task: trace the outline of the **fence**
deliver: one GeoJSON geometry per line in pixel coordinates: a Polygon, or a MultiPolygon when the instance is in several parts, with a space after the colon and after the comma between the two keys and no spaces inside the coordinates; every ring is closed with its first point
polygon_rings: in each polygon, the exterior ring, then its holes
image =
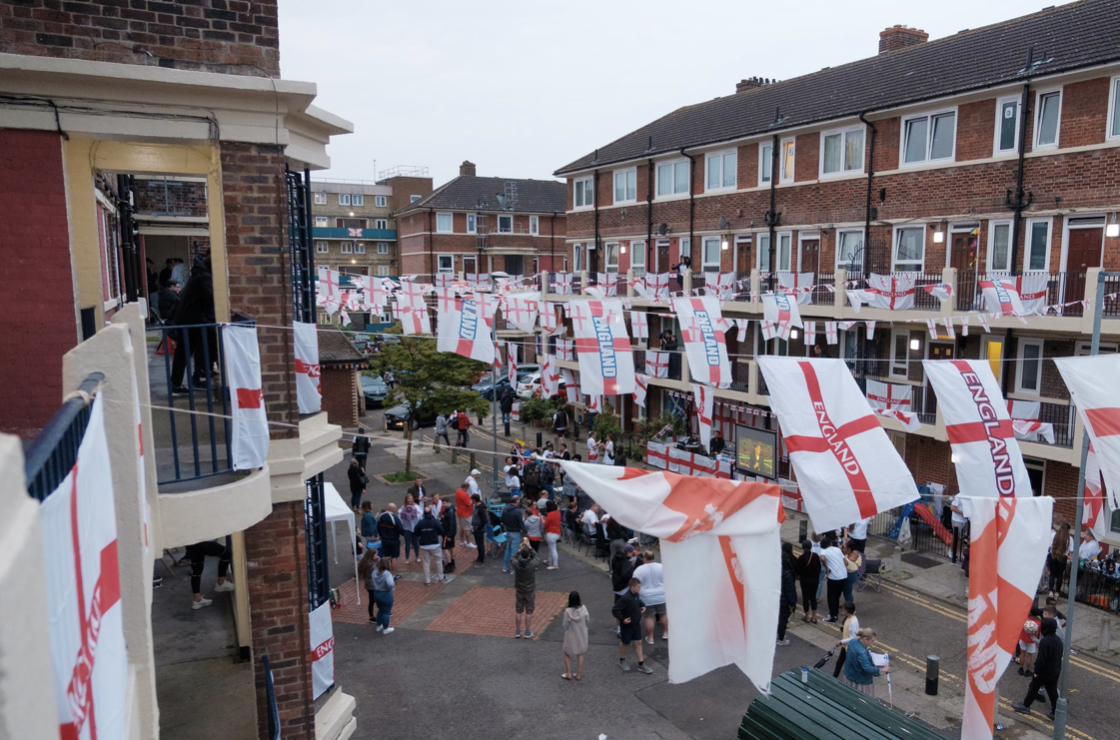
{"type": "Polygon", "coordinates": [[[942,272],[928,272],[916,274],[916,285],[914,297],[914,308],[918,310],[925,310],[940,311],[941,307],[941,300],[925,290],[921,287],[933,283],[941,283],[943,279],[942,272]]]}
{"type": "MultiPolygon", "coordinates": [[[[934,532],[931,526],[914,513],[908,516],[911,536],[909,549],[919,552],[927,552],[946,557],[951,557],[951,547],[934,532]]],[[[869,528],[869,534],[895,540],[897,541],[899,534],[904,510],[912,512],[912,506],[898,507],[885,512],[881,512],[874,517],[869,528]]],[[[940,518],[940,512],[934,512],[935,517],[940,518]]]]}
{"type": "Polygon", "coordinates": [[[1064,403],[1040,402],[1039,422],[1052,424],[1055,438],[1054,446],[1072,448],[1076,421],[1076,409],[1074,405],[1068,402],[1064,403]]]}
{"type": "Polygon", "coordinates": [[[833,305],[835,302],[835,293],[829,288],[834,288],[835,284],[835,278],[834,274],[828,273],[817,273],[810,300],[812,305],[833,305]]]}
{"type": "MultiPolygon", "coordinates": [[[[1047,279],[1044,302],[1044,306],[1057,306],[1057,315],[1072,317],[1082,316],[1084,312],[1083,307],[1079,302],[1085,298],[1087,273],[1083,272],[1059,272],[1050,274],[1047,279]]],[[[958,274],[957,287],[957,301],[958,311],[985,311],[982,291],[979,287],[978,281],[989,277],[1010,279],[1016,277],[1014,273],[963,271],[958,274]]],[[[1120,315],[1116,300],[1112,302],[1111,314],[1109,302],[1105,302],[1105,315],[1120,315]]],[[[1112,293],[1120,286],[1120,278],[1114,278],[1112,293]]],[[[1106,294],[1110,292],[1106,281],[1106,294]]]]}
{"type": "Polygon", "coordinates": [[[310,610],[313,611],[328,599],[330,589],[328,569],[326,526],[327,517],[325,509],[324,492],[324,474],[320,474],[305,481],[306,495],[304,503],[306,530],[305,542],[307,558],[308,598],[310,610]]]}
{"type": "MultiPolygon", "coordinates": [[[[45,500],[62,482],[73,468],[89,420],[91,409],[84,396],[76,396],[65,401],[30,445],[27,451],[24,467],[28,493],[39,501],[45,500]]],[[[91,373],[79,387],[79,393],[92,394],[105,377],[101,372],[91,373]]]]}

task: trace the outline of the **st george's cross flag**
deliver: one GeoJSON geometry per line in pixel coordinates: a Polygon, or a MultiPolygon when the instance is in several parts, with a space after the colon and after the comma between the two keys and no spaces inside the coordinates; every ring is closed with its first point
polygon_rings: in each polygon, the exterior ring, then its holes
{"type": "Polygon", "coordinates": [[[870,379],[866,381],[868,403],[880,417],[896,419],[908,432],[916,432],[920,427],[920,421],[911,409],[911,396],[912,386],[905,384],[895,384],[870,379]]]}
{"type": "Polygon", "coordinates": [[[60,736],[66,740],[92,740],[125,737],[128,713],[126,698],[129,672],[123,628],[115,499],[101,396],[95,396],[77,458],[65,478],[40,504],[39,515],[48,607],[47,622],[60,736]]]}
{"type": "Polygon", "coordinates": [[[778,271],[777,275],[779,285],[785,293],[795,296],[796,302],[801,305],[810,304],[815,280],[815,272],[796,273],[783,271],[778,271]]]}
{"type": "Polygon", "coordinates": [[[533,332],[536,326],[538,313],[538,301],[537,294],[527,293],[505,295],[503,313],[506,320],[518,329],[524,332],[533,332]]]}
{"type": "Polygon", "coordinates": [[[803,326],[797,306],[796,297],[788,294],[779,292],[779,293],[763,295],[763,315],[765,320],[770,322],[777,327],[777,337],[788,340],[791,328],[803,326]]]}
{"type": "Polygon", "coordinates": [[[559,390],[561,375],[556,358],[552,355],[546,354],[543,361],[540,378],[541,382],[541,392],[542,398],[549,399],[558,394],[559,390]]]}
{"type": "Polygon", "coordinates": [[[320,369],[317,324],[311,323],[297,322],[293,323],[297,399],[299,414],[317,413],[321,410],[320,369]]]}
{"type": "Polygon", "coordinates": [[[569,361],[573,361],[575,357],[574,352],[574,346],[573,341],[557,338],[555,342],[557,356],[559,360],[569,361]]]}
{"type": "Polygon", "coordinates": [[[670,273],[653,274],[647,273],[644,277],[647,292],[650,296],[650,300],[656,303],[669,300],[670,295],[669,290],[670,273]]]}
{"type": "Polygon", "coordinates": [[[430,285],[421,284],[402,279],[400,288],[395,295],[395,316],[401,322],[403,333],[407,335],[432,333],[429,312],[423,294],[433,289],[430,285]]]}
{"type": "Polygon", "coordinates": [[[670,360],[670,352],[666,351],[652,350],[645,351],[645,370],[651,377],[658,378],[668,378],[668,371],[670,360]]]}
{"type": "Polygon", "coordinates": [[[632,335],[636,339],[648,339],[649,335],[649,328],[646,313],[641,311],[629,311],[632,335]]]}
{"type": "Polygon", "coordinates": [[[578,375],[573,371],[566,369],[561,369],[561,376],[565,387],[565,391],[568,403],[573,404],[579,403],[581,393],[578,380],[578,375]]]}
{"type": "Polygon", "coordinates": [[[491,339],[490,331],[482,317],[479,306],[474,299],[456,299],[453,308],[448,311],[439,311],[438,318],[437,352],[450,352],[491,365],[495,360],[494,344],[491,339]]]}
{"type": "Polygon", "coordinates": [[[1099,462],[1094,448],[1090,445],[1089,451],[1086,459],[1083,522],[1081,527],[1082,531],[1089,529],[1095,539],[1100,540],[1110,535],[1110,524],[1107,507],[1105,505],[1099,462]]]}
{"type": "Polygon", "coordinates": [[[646,408],[646,399],[648,391],[649,381],[649,375],[636,374],[635,383],[635,390],[633,394],[634,403],[642,408],[646,408]]]}
{"type": "Polygon", "coordinates": [[[684,297],[671,299],[680,324],[691,375],[695,380],[721,388],[729,387],[732,380],[731,368],[727,352],[725,330],[726,324],[722,319],[719,299],[714,296],[684,297]]]}
{"type": "Polygon", "coordinates": [[[251,326],[228,325],[221,328],[232,412],[232,429],[231,440],[233,470],[245,470],[259,468],[265,464],[269,447],[269,428],[263,398],[260,355],[256,328],[251,326]]]}
{"type": "Polygon", "coordinates": [[[573,301],[567,305],[571,318],[583,392],[590,395],[616,395],[633,393],[635,373],[632,346],[626,332],[621,301],[616,299],[603,301],[589,300],[573,301]]]}
{"type": "Polygon", "coordinates": [[[1023,316],[1025,311],[1015,284],[1015,280],[1010,278],[998,278],[978,281],[984,300],[985,310],[998,318],[1004,315],[1023,316]]]}
{"type": "Polygon", "coordinates": [[[732,272],[713,274],[708,273],[708,277],[707,288],[709,293],[714,295],[722,301],[729,301],[733,300],[735,294],[736,280],[736,274],[732,272]]]}
{"type": "Polygon", "coordinates": [[[839,359],[801,359],[761,356],[757,359],[769,390],[769,401],[776,415],[810,517],[817,532],[841,528],[853,522],[910,502],[918,498],[917,488],[910,473],[857,385],[844,361],[839,359]]]}
{"type": "Polygon", "coordinates": [[[561,309],[561,304],[542,302],[539,306],[541,328],[543,336],[554,336],[563,332],[564,328],[564,324],[558,313],[561,309]]]}
{"type": "Polygon", "coordinates": [[[857,314],[864,303],[868,304],[873,308],[892,310],[904,310],[913,308],[917,273],[898,272],[885,275],[872,273],[867,279],[868,287],[862,290],[847,290],[846,294],[853,309],[857,314]]]}
{"type": "Polygon", "coordinates": [[[693,393],[699,430],[700,442],[707,451],[710,447],[713,419],[715,389],[704,385],[693,384],[693,393]]]}
{"type": "Polygon", "coordinates": [[[1055,358],[1055,362],[1064,380],[1096,452],[1112,511],[1120,509],[1120,395],[1116,381],[1120,374],[1120,354],[1106,354],[1086,357],[1055,358]]]}
{"type": "Polygon", "coordinates": [[[568,295],[572,294],[573,281],[573,277],[572,273],[564,272],[555,274],[555,280],[553,286],[553,293],[561,295],[568,295]]]}
{"type": "Polygon", "coordinates": [[[804,341],[805,345],[810,347],[816,344],[817,328],[817,321],[803,321],[804,327],[805,339],[804,341]]]}
{"type": "Polygon", "coordinates": [[[320,266],[318,270],[317,293],[317,305],[322,306],[328,315],[332,315],[338,311],[341,303],[340,283],[339,278],[341,274],[325,266],[320,266]]]}
{"type": "Polygon", "coordinates": [[[669,682],[682,683],[729,664],[735,664],[764,693],[768,692],[773,664],[780,592],[780,524],[784,517],[778,485],[687,476],[664,471],[647,472],[630,468],[563,462],[564,471],[623,526],[660,539],[668,617],[680,628],[669,643],[669,682]]]}
{"type": "Polygon", "coordinates": [[[949,283],[945,283],[941,282],[922,286],[922,290],[941,301],[947,301],[954,293],[953,285],[949,283]]]}
{"type": "Polygon", "coordinates": [[[518,369],[517,360],[518,346],[510,341],[507,345],[508,367],[508,379],[511,387],[516,391],[518,379],[518,369]]]}
{"type": "MultiPolygon", "coordinates": [[[[998,280],[1015,291],[1018,295],[1024,314],[1044,314],[1050,276],[1049,272],[1043,271],[1032,271],[1016,277],[1004,272],[987,274],[987,279],[993,281],[998,280]]],[[[995,312],[991,308],[989,312],[995,312]]]]}

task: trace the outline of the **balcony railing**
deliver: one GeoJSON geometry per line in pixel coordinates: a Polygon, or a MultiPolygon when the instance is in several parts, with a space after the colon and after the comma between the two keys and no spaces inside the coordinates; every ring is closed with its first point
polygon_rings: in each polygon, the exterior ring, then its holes
{"type": "Polygon", "coordinates": [[[1059,447],[1072,448],[1076,422],[1076,408],[1071,402],[1040,402],[1039,421],[1052,424],[1055,438],[1054,446],[1059,447]]]}
{"type": "MultiPolygon", "coordinates": [[[[1077,317],[1084,315],[1083,306],[1078,302],[1086,298],[1086,272],[1058,272],[1049,274],[1047,281],[1044,302],[1044,306],[1058,306],[1058,316],[1077,317]]],[[[985,311],[982,292],[977,281],[989,276],[1007,278],[1011,277],[1011,273],[978,271],[963,271],[958,274],[957,285],[957,306],[960,311],[985,311]]],[[[1110,306],[1107,300],[1105,306],[1106,315],[1120,315],[1115,301],[1111,305],[1112,314],[1108,313],[1110,306]]],[[[1106,280],[1106,294],[1120,288],[1120,279],[1116,279],[1110,291],[1106,280]]]]}
{"type": "Polygon", "coordinates": [[[811,305],[835,305],[835,293],[828,288],[835,286],[835,275],[831,273],[817,273],[811,295],[811,305]]]}
{"type": "Polygon", "coordinates": [[[731,390],[747,393],[749,393],[750,389],[749,379],[751,363],[747,361],[732,360],[732,381],[730,386],[731,390]]]}
{"type": "Polygon", "coordinates": [[[91,408],[85,399],[93,393],[104,378],[102,373],[94,372],[79,386],[79,392],[87,395],[75,395],[64,402],[28,448],[24,464],[25,478],[29,494],[40,501],[45,500],[63,481],[73,468],[90,418],[91,408]]]}
{"type": "Polygon", "coordinates": [[[373,240],[395,240],[397,236],[397,229],[355,229],[335,227],[314,227],[311,232],[314,239],[350,239],[359,238],[373,240]]]}

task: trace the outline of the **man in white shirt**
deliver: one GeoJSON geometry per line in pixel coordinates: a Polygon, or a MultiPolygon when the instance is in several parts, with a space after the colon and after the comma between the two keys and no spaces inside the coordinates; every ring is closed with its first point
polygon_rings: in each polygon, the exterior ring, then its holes
{"type": "Polygon", "coordinates": [[[481,474],[478,469],[473,469],[465,480],[468,494],[473,495],[477,494],[481,497],[481,491],[478,483],[478,479],[481,474]]]}
{"type": "Polygon", "coordinates": [[[869,526],[872,520],[871,516],[856,522],[848,527],[849,536],[849,547],[864,554],[869,526]]]}
{"type": "Polygon", "coordinates": [[[513,457],[506,457],[506,464],[502,469],[504,476],[504,483],[509,492],[510,497],[516,496],[520,496],[521,490],[521,482],[518,474],[520,469],[513,457]]]}
{"type": "Polygon", "coordinates": [[[646,607],[643,620],[646,643],[654,644],[654,630],[659,617],[661,622],[663,631],[662,640],[668,640],[668,621],[665,604],[666,600],[662,564],[655,562],[653,552],[648,550],[643,553],[643,564],[636,568],[632,577],[641,581],[640,599],[646,607]]]}
{"type": "Polygon", "coordinates": [[[840,601],[847,578],[847,569],[844,556],[830,534],[826,536],[827,540],[822,542],[822,549],[821,556],[827,571],[827,601],[829,612],[826,622],[835,623],[839,620],[840,601]]]}
{"type": "Polygon", "coordinates": [[[593,503],[588,509],[583,512],[579,519],[584,529],[585,534],[589,537],[597,536],[597,527],[600,519],[599,515],[600,505],[593,503]]]}
{"type": "Polygon", "coordinates": [[[1100,545],[1089,532],[1082,533],[1080,542],[1077,548],[1076,554],[1072,553],[1081,560],[1091,560],[1099,556],[1101,550],[1100,545]]]}
{"type": "Polygon", "coordinates": [[[587,441],[588,457],[588,463],[599,463],[599,446],[597,441],[595,438],[593,431],[589,433],[587,441]]]}
{"type": "Polygon", "coordinates": [[[967,537],[968,521],[963,512],[963,504],[959,492],[952,500],[950,506],[952,514],[953,540],[952,551],[951,555],[953,564],[957,562],[959,554],[967,537]]]}

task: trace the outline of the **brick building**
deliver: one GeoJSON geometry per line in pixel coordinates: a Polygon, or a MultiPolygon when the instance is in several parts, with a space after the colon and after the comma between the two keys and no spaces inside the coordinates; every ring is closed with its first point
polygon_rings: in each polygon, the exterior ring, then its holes
{"type": "MultiPolygon", "coordinates": [[[[123,621],[128,648],[128,739],[159,737],[160,707],[175,697],[156,694],[157,672],[172,669],[154,657],[152,563],[163,551],[218,537],[232,541],[235,593],[228,595],[236,641],[230,656],[246,659],[241,697],[255,697],[246,708],[263,739],[269,720],[263,656],[270,657],[283,737],[334,740],[354,733],[353,700],[335,687],[314,701],[309,613],[325,572],[316,570],[318,540],[312,511],[322,489],[322,472],[341,459],[339,427],[328,425],[325,413],[303,417],[297,413],[292,322],[315,320],[310,277],[310,170],[327,169],[329,138],[352,131],[352,124],[314,106],[315,84],[281,79],[276,1],[58,3],[47,0],[3,0],[0,4],[0,166],[13,186],[0,189],[0,211],[21,216],[1,224],[0,253],[7,267],[0,276],[0,304],[6,316],[0,342],[11,359],[0,372],[0,431],[33,439],[89,371],[105,372],[106,426],[111,428],[123,621]],[[254,321],[259,340],[263,397],[270,425],[269,459],[263,468],[234,472],[228,453],[228,429],[210,413],[229,399],[205,370],[190,396],[172,395],[169,358],[155,355],[161,329],[142,320],[143,299],[155,291],[145,265],[156,272],[168,256],[190,261],[208,254],[212,268],[214,322],[254,321]],[[201,419],[209,445],[180,423],[197,412],[201,419]]],[[[35,697],[51,694],[38,682],[10,682],[2,689],[6,723],[34,711],[49,730],[26,737],[58,737],[59,717],[35,697]]],[[[41,571],[34,510],[19,528],[3,531],[5,556],[41,571]]],[[[15,675],[34,662],[50,665],[46,645],[27,639],[22,658],[4,652],[0,673],[15,675]]],[[[43,594],[21,588],[19,623],[48,623],[43,594]]],[[[19,441],[1,434],[5,480],[23,480],[19,441]]],[[[213,696],[194,697],[210,707],[232,701],[216,687],[213,696]]]]}
{"type": "Polygon", "coordinates": [[[320,326],[319,331],[320,365],[321,369],[320,384],[323,410],[327,413],[329,422],[345,428],[353,428],[358,426],[359,417],[364,409],[364,399],[359,380],[360,369],[368,368],[368,360],[353,344],[344,332],[320,326]]]}
{"type": "Polygon", "coordinates": [[[568,269],[570,253],[565,243],[566,221],[563,182],[476,176],[476,165],[465,161],[460,168],[460,175],[421,198],[396,208],[403,275],[504,273],[512,275],[535,275],[541,270],[563,271],[568,269]]]}
{"type": "MultiPolygon", "coordinates": [[[[1072,520],[1083,432],[1051,357],[1086,352],[1092,323],[1078,300],[1097,299],[1096,273],[1120,266],[1120,51],[1114,42],[1120,26],[1114,2],[1085,0],[932,41],[924,31],[898,26],[881,31],[877,55],[781,82],[755,77],[743,80],[725,97],[681,108],[582,157],[554,173],[567,179],[567,239],[577,264],[592,272],[670,272],[686,258],[693,273],[672,284],[677,291],[699,289],[718,272],[734,272],[744,287],[723,308],[725,317],[760,319],[762,306],[749,297],[771,287],[771,270],[814,274],[811,303],[800,307],[803,318],[817,321],[817,339],[827,353],[847,359],[859,382],[872,378],[910,385],[923,428],[913,435],[886,423],[919,484],[936,481],[957,489],[944,423],[922,372],[921,359],[988,358],[1010,399],[1040,402],[1040,420],[1054,424],[1056,443],[1020,442],[1037,492],[1055,496],[1060,517],[1072,520]],[[1049,315],[992,320],[990,334],[977,327],[978,277],[1008,274],[1039,277],[1049,315]],[[892,272],[917,272],[918,284],[949,283],[955,292],[943,302],[920,290],[912,311],[856,310],[845,300],[844,282],[892,272]],[[825,345],[821,320],[857,320],[833,346],[825,345]],[[959,317],[973,315],[971,335],[963,337],[959,317]],[[924,324],[931,317],[940,323],[934,340],[924,324]],[[955,338],[943,327],[945,318],[956,320],[955,338]],[[870,339],[863,320],[879,322],[870,339]]],[[[756,321],[727,339],[736,382],[717,393],[717,415],[762,419],[768,401],[752,356],[762,353],[809,355],[803,333],[786,341],[762,342],[756,321]]],[[[683,380],[652,380],[650,414],[685,407],[678,394],[691,394],[686,360],[683,380]]],[[[1106,298],[1102,351],[1115,351],[1120,337],[1120,306],[1106,298]]],[[[650,332],[677,328],[663,306],[651,306],[650,332]]],[[[1113,516],[1114,543],[1120,541],[1119,514],[1113,516]]],[[[1103,293],[1117,294],[1120,285],[1109,281],[1103,293]]],[[[637,410],[621,398],[627,417],[637,410]]]]}

